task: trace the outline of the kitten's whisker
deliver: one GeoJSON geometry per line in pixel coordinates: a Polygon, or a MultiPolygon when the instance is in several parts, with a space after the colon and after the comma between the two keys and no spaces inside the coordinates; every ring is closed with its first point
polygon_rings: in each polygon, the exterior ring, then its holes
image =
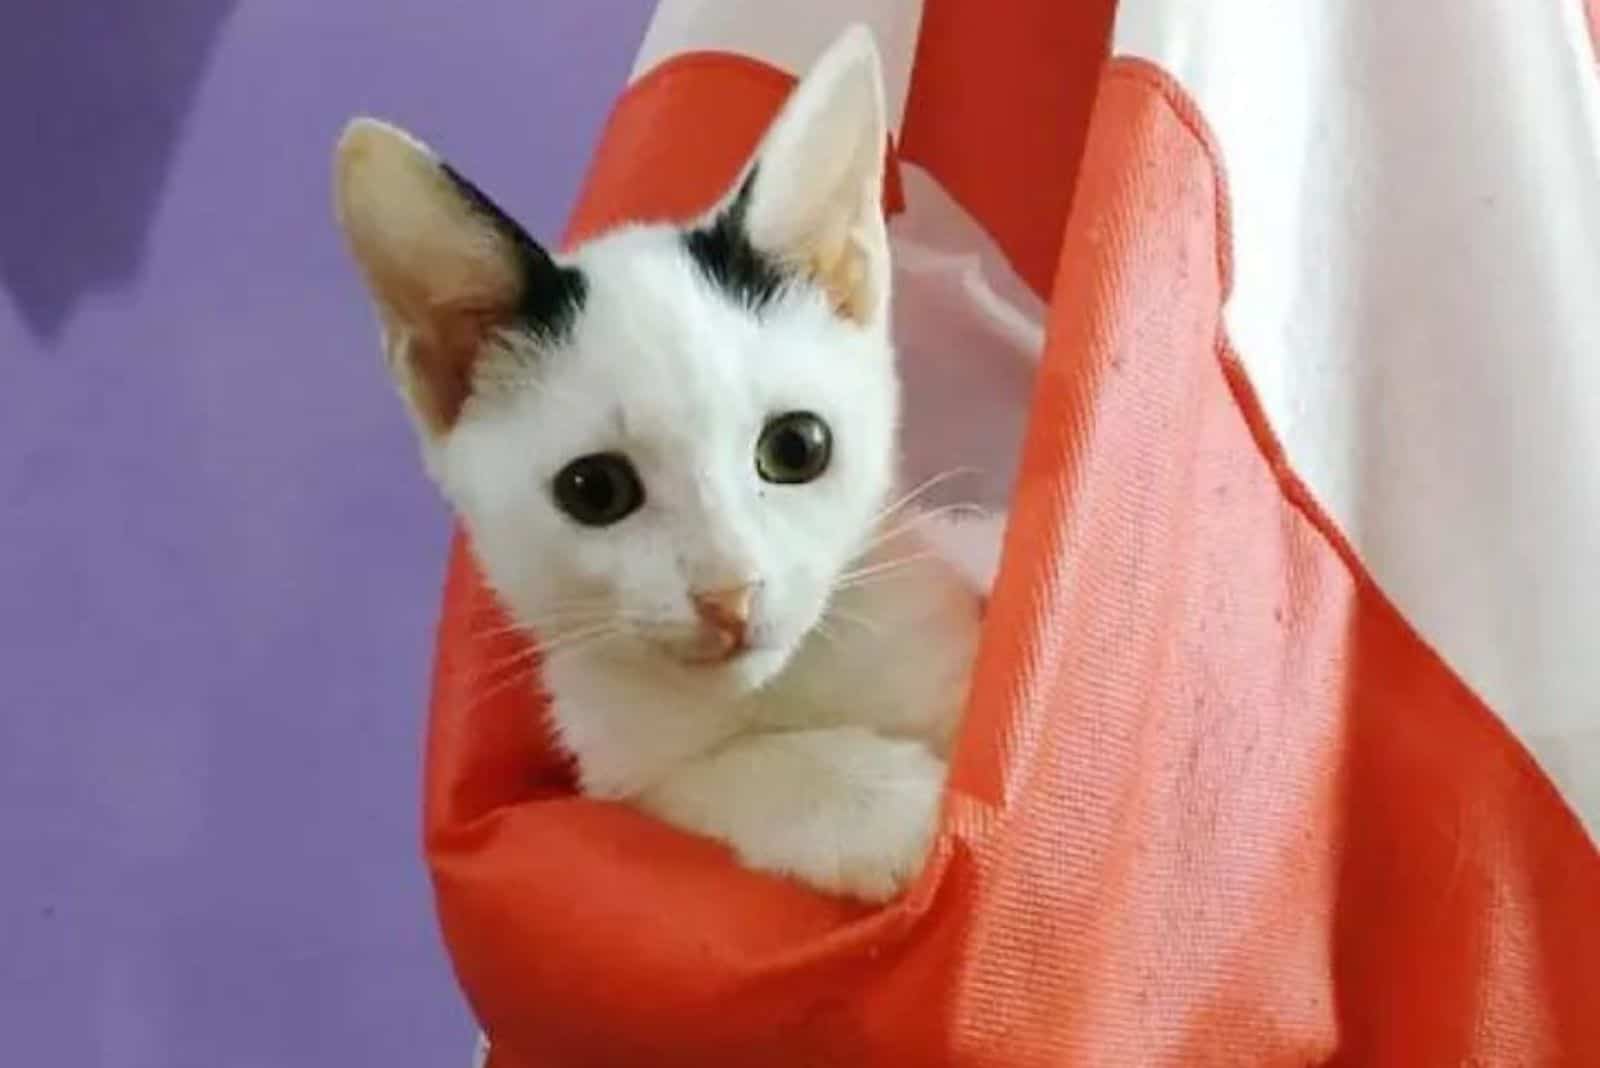
{"type": "Polygon", "coordinates": [[[489,688],[477,694],[469,708],[470,712],[491,701],[521,682],[533,687],[537,665],[553,656],[620,635],[620,630],[606,626],[590,628],[563,636],[561,640],[547,645],[534,645],[482,667],[462,681],[469,688],[474,689],[487,682],[489,688]]]}
{"type": "Polygon", "coordinates": [[[862,615],[844,610],[834,606],[829,609],[825,615],[825,619],[834,620],[855,624],[874,636],[881,635],[882,628],[878,621],[862,615]]]}
{"type": "Polygon", "coordinates": [[[608,599],[602,596],[590,596],[559,600],[542,605],[541,609],[544,614],[586,609],[607,610],[611,607],[608,599]]]}
{"type": "Polygon", "coordinates": [[[635,622],[648,618],[642,613],[615,608],[597,598],[587,601],[565,602],[572,607],[563,608],[559,602],[542,615],[531,619],[503,622],[498,626],[489,626],[468,630],[474,639],[490,640],[511,635],[521,636],[531,641],[537,641],[546,636],[559,636],[559,631],[565,627],[616,620],[627,622],[635,622]]]}
{"type": "MultiPolygon", "coordinates": [[[[498,604],[480,605],[467,617],[475,623],[517,625],[523,622],[508,609],[498,604]]],[[[569,610],[602,606],[603,602],[597,598],[556,602],[543,606],[548,612],[561,612],[569,610]]]]}
{"type": "Polygon", "coordinates": [[[465,673],[470,684],[475,685],[478,681],[510,671],[514,672],[531,668],[538,660],[538,649],[531,645],[511,654],[497,658],[485,664],[473,665],[470,673],[465,673]]]}
{"type": "Polygon", "coordinates": [[[518,671],[496,681],[486,690],[476,695],[466,711],[470,715],[519,684],[527,685],[532,691],[534,679],[534,674],[530,663],[524,670],[518,671]]]}
{"type": "Polygon", "coordinates": [[[811,633],[824,640],[831,646],[837,646],[840,637],[828,627],[824,619],[819,619],[812,627],[811,633]]]}
{"type": "Polygon", "coordinates": [[[957,467],[942,471],[923,480],[882,509],[877,516],[881,519],[893,515],[936,487],[954,478],[967,473],[976,473],[976,469],[968,467],[957,467]]]}
{"type": "Polygon", "coordinates": [[[531,628],[536,638],[545,637],[559,637],[562,628],[598,623],[648,623],[654,618],[650,613],[619,610],[608,610],[583,616],[575,615],[550,621],[551,625],[542,627],[539,622],[534,623],[531,628]]]}
{"type": "Polygon", "coordinates": [[[859,590],[886,582],[895,579],[904,568],[897,568],[890,571],[867,576],[840,583],[835,588],[835,592],[846,592],[859,590]]]}
{"type": "Polygon", "coordinates": [[[515,634],[531,639],[565,625],[596,622],[609,617],[614,613],[597,609],[554,613],[525,622],[515,622],[497,627],[488,627],[471,631],[472,636],[480,638],[492,638],[515,634]]]}
{"type": "Polygon", "coordinates": [[[919,512],[889,527],[880,529],[868,544],[867,551],[880,546],[895,537],[910,530],[920,524],[946,515],[967,511],[980,515],[984,513],[984,507],[976,502],[955,502],[919,512]]]}
{"type": "Polygon", "coordinates": [[[474,715],[496,700],[513,691],[520,685],[526,687],[530,698],[538,693],[534,684],[533,675],[529,675],[510,678],[479,695],[466,710],[466,715],[474,715]]]}
{"type": "Polygon", "coordinates": [[[561,634],[540,644],[539,650],[546,658],[582,646],[597,637],[619,635],[623,631],[611,623],[602,623],[561,634]]]}
{"type": "Polygon", "coordinates": [[[531,638],[530,628],[515,623],[492,627],[486,627],[479,629],[471,629],[467,632],[471,638],[482,640],[491,640],[513,635],[525,638],[531,638]]]}
{"type": "Polygon", "coordinates": [[[879,512],[875,518],[874,523],[880,523],[892,516],[938,486],[954,478],[964,475],[976,475],[981,472],[978,468],[970,466],[958,466],[938,473],[926,479],[879,512]]]}
{"type": "Polygon", "coordinates": [[[609,620],[596,619],[563,628],[552,628],[526,635],[528,644],[481,666],[485,674],[533,664],[540,657],[570,641],[574,641],[589,635],[618,628],[609,620]]]}
{"type": "Polygon", "coordinates": [[[582,644],[587,639],[612,632],[613,628],[608,625],[590,627],[563,634],[554,639],[543,642],[536,641],[512,654],[500,658],[486,665],[477,666],[476,676],[467,678],[467,685],[473,686],[492,679],[498,685],[507,679],[526,678],[531,682],[540,663],[566,648],[582,644]]]}
{"type": "Polygon", "coordinates": [[[581,650],[591,649],[609,640],[622,636],[625,632],[619,628],[609,626],[566,637],[564,641],[548,647],[543,650],[546,657],[552,660],[560,656],[569,656],[581,650]]]}
{"type": "Polygon", "coordinates": [[[931,551],[919,551],[904,556],[843,572],[835,585],[836,589],[848,588],[860,580],[901,570],[921,561],[936,558],[938,554],[931,551]]]}

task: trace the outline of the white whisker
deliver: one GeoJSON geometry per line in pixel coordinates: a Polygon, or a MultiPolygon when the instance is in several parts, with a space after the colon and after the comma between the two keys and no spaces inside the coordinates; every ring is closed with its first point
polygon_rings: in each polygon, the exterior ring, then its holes
{"type": "Polygon", "coordinates": [[[875,518],[875,523],[880,523],[892,516],[938,486],[954,478],[966,475],[976,475],[980,473],[979,469],[971,466],[958,466],[933,475],[925,480],[880,511],[875,518]]]}
{"type": "Polygon", "coordinates": [[[825,614],[825,619],[834,619],[856,625],[875,636],[882,634],[882,628],[879,622],[868,617],[842,609],[836,606],[831,606],[825,614]]]}
{"type": "Polygon", "coordinates": [[[975,502],[956,502],[919,512],[889,527],[880,529],[869,543],[867,551],[882,545],[893,538],[912,529],[920,524],[948,515],[963,512],[970,512],[977,515],[985,514],[983,507],[975,502]]]}
{"type": "Polygon", "coordinates": [[[513,673],[504,678],[498,680],[485,691],[478,694],[468,707],[467,713],[471,714],[517,685],[522,683],[532,689],[534,676],[531,660],[524,669],[513,673]]]}
{"type": "Polygon", "coordinates": [[[821,639],[825,640],[830,646],[836,646],[840,640],[839,636],[827,626],[825,619],[819,619],[813,626],[811,632],[821,639]]]}
{"type": "Polygon", "coordinates": [[[472,670],[476,673],[475,678],[471,672],[464,672],[471,681],[481,681],[486,678],[497,675],[509,670],[514,671],[529,668],[536,662],[538,654],[537,649],[530,645],[522,648],[513,653],[499,657],[484,664],[474,665],[472,670]]]}
{"type": "Polygon", "coordinates": [[[555,634],[540,641],[538,647],[542,654],[549,656],[599,635],[619,632],[619,628],[609,622],[601,622],[555,634]]]}
{"type": "Polygon", "coordinates": [[[859,584],[863,580],[885,575],[899,571],[925,560],[936,558],[938,554],[931,551],[919,551],[900,557],[859,568],[842,573],[835,585],[835,589],[847,589],[859,584]]]}

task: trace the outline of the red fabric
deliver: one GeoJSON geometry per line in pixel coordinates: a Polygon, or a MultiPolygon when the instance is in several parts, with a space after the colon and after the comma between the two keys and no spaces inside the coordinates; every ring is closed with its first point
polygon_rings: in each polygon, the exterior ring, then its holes
{"type": "Polygon", "coordinates": [[[1116,5],[1115,0],[1010,0],[1001,19],[988,4],[959,0],[924,0],[921,29],[903,125],[903,155],[938,175],[944,188],[973,216],[980,219],[1021,276],[1041,297],[1049,295],[1100,71],[1107,52],[1116,5]]]}
{"type": "MultiPolygon", "coordinates": [[[[427,766],[427,847],[446,939],[464,989],[494,1043],[493,1068],[606,1065],[870,1065],[1600,1064],[1600,856],[1530,758],[1396,614],[1287,467],[1223,333],[1220,309],[1228,287],[1228,200],[1213,144],[1182,94],[1152,67],[1118,60],[1104,74],[1065,232],[1057,235],[1051,320],[1008,538],[935,858],[904,900],[872,913],[736,867],[724,851],[617,806],[574,798],[560,757],[541,733],[516,644],[486,637],[497,613],[458,540],[445,596],[427,766]]],[[[625,95],[607,131],[572,230],[580,235],[623,216],[699,209],[729,181],[781,99],[788,80],[747,60],[698,56],[670,63],[625,95]]]]}

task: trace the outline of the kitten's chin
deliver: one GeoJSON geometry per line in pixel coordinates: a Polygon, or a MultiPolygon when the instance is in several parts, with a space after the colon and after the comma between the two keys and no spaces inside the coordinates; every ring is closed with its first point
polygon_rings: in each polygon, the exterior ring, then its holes
{"type": "Polygon", "coordinates": [[[677,663],[680,669],[699,683],[732,697],[741,696],[759,690],[780,674],[790,658],[791,650],[763,647],[747,649],[730,657],[713,661],[678,658],[677,663]]]}

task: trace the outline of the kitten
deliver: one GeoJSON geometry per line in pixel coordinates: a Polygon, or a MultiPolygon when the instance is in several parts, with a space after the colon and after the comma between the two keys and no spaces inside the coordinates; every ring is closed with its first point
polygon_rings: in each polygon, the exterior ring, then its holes
{"type": "Polygon", "coordinates": [[[965,699],[993,550],[993,527],[972,540],[893,495],[900,392],[888,330],[890,260],[880,200],[886,125],[877,51],[867,30],[851,29],[829,48],[791,96],[743,173],[709,215],[685,225],[626,225],[555,258],[427,147],[372,119],[352,122],[337,149],[337,211],[380,313],[388,364],[416,423],[427,466],[464,523],[486,576],[514,619],[541,642],[554,723],[589,796],[628,801],[678,827],[725,842],[746,865],[871,902],[893,897],[921,867],[936,823],[948,752],[965,699]]]}

